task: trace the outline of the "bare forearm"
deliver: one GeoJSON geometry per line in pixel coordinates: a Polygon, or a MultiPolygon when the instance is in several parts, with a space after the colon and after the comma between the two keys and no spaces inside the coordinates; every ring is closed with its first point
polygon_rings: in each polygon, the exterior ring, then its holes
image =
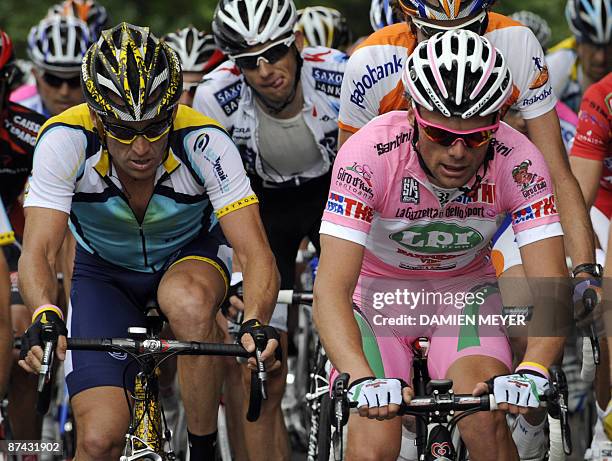
{"type": "Polygon", "coordinates": [[[277,300],[280,282],[280,278],[274,258],[270,252],[269,257],[259,257],[249,258],[243,262],[242,272],[243,276],[245,311],[245,320],[256,319],[265,324],[269,323],[271,317],[277,300]]]}
{"type": "Polygon", "coordinates": [[[55,261],[44,258],[42,255],[34,255],[24,250],[19,261],[19,279],[20,291],[24,299],[25,303],[32,311],[43,304],[53,304],[56,302],[57,290],[57,278],[55,268],[55,261]]]}
{"type": "Polygon", "coordinates": [[[374,375],[362,350],[361,334],[353,313],[350,296],[341,296],[334,294],[319,295],[315,292],[313,311],[315,324],[326,352],[335,368],[342,372],[350,373],[352,379],[374,375]]]}
{"type": "Polygon", "coordinates": [[[566,338],[564,337],[529,337],[528,342],[527,349],[524,356],[523,361],[530,362],[536,362],[548,368],[555,363],[559,363],[563,350],[566,338]]]}
{"type": "Polygon", "coordinates": [[[575,178],[569,173],[556,180],[554,186],[559,214],[564,232],[564,239],[567,250],[574,266],[581,264],[595,261],[593,234],[590,221],[580,188],[575,178]]]}

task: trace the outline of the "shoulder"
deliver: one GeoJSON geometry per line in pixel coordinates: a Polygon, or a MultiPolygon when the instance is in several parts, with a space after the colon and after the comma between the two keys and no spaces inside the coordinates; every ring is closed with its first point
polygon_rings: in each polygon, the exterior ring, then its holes
{"type": "Polygon", "coordinates": [[[173,128],[178,131],[188,129],[211,128],[220,130],[226,132],[222,126],[218,121],[199,112],[183,104],[179,104],[176,117],[173,124],[173,128]]]}
{"type": "Polygon", "coordinates": [[[302,50],[301,55],[304,62],[304,67],[320,67],[332,69],[343,70],[349,57],[345,53],[335,49],[324,47],[307,47],[302,50]]]}
{"type": "Polygon", "coordinates": [[[377,158],[387,154],[398,156],[405,146],[409,146],[412,139],[412,127],[408,124],[407,116],[405,111],[392,111],[375,117],[357,132],[350,137],[342,147],[341,150],[352,151],[358,151],[365,155],[377,158]]]}
{"type": "Polygon", "coordinates": [[[527,56],[523,53],[516,53],[516,47],[519,42],[521,46],[526,46],[530,49],[523,51],[531,52],[534,50],[544,54],[541,46],[531,29],[516,21],[508,17],[495,13],[489,13],[489,23],[486,31],[484,35],[489,39],[494,46],[502,52],[509,62],[513,62],[517,58],[522,58],[528,60],[530,56],[527,56]]]}
{"type": "Polygon", "coordinates": [[[39,139],[51,129],[60,128],[63,130],[81,131],[91,133],[95,132],[87,104],[83,103],[67,110],[58,115],[52,117],[47,120],[42,127],[39,134],[39,139]]]}
{"type": "Polygon", "coordinates": [[[26,132],[36,137],[42,125],[45,123],[46,119],[43,115],[33,110],[14,102],[9,102],[7,106],[9,120],[13,127],[20,132],[26,132]]]}
{"type": "MultiPolygon", "coordinates": [[[[536,169],[541,168],[545,170],[547,169],[546,163],[544,157],[535,145],[530,141],[528,137],[509,126],[505,122],[501,122],[500,127],[491,143],[494,150],[496,170],[503,178],[507,179],[508,172],[514,170],[517,166],[526,161],[536,169]]],[[[538,173],[543,174],[543,171],[538,173]]]]}
{"type": "Polygon", "coordinates": [[[598,103],[602,106],[606,106],[610,109],[612,94],[612,73],[610,73],[601,80],[593,84],[585,91],[584,96],[584,100],[589,100],[598,103]]]}
{"type": "Polygon", "coordinates": [[[195,94],[194,105],[198,110],[210,110],[214,115],[218,111],[229,118],[237,109],[243,86],[243,77],[237,66],[230,61],[226,61],[219,66],[213,71],[205,76],[201,84],[199,85],[195,94]]]}
{"type": "Polygon", "coordinates": [[[406,22],[401,22],[403,23],[392,24],[376,31],[363,40],[356,49],[353,54],[360,50],[370,48],[375,49],[380,46],[395,46],[412,49],[416,44],[416,40],[409,27],[406,22]]]}

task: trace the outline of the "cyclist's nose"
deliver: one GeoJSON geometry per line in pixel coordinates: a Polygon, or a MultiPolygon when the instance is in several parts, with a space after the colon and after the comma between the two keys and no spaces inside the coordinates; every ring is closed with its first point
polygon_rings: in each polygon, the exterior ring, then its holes
{"type": "Polygon", "coordinates": [[[467,151],[467,146],[465,142],[462,138],[457,138],[448,149],[447,151],[452,157],[457,159],[462,158],[466,155],[467,151]]]}
{"type": "Polygon", "coordinates": [[[268,77],[272,71],[272,65],[265,60],[264,59],[260,59],[258,63],[258,68],[257,68],[259,76],[264,79],[268,77]]]}
{"type": "Polygon", "coordinates": [[[151,146],[151,142],[150,142],[143,136],[137,136],[135,140],[131,143],[131,149],[135,154],[139,155],[143,155],[147,154],[150,150],[151,146]]]}

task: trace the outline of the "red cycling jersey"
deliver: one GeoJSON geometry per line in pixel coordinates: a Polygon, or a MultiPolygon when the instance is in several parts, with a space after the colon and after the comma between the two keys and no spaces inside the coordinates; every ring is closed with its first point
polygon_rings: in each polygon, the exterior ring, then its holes
{"type": "Polygon", "coordinates": [[[597,194],[594,206],[602,212],[609,218],[612,216],[612,73],[609,73],[606,77],[589,87],[585,93],[580,108],[579,119],[574,143],[570,155],[599,161],[603,163],[602,175],[600,179],[600,187],[597,194]]]}

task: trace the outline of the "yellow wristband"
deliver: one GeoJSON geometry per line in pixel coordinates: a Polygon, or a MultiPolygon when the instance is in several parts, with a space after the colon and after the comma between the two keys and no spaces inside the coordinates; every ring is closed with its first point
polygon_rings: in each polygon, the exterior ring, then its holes
{"type": "Polygon", "coordinates": [[[50,304],[45,304],[40,306],[34,311],[34,312],[32,316],[32,323],[35,322],[36,318],[42,313],[46,311],[51,311],[57,314],[63,322],[64,318],[63,313],[60,308],[54,305],[50,304]]]}
{"type": "Polygon", "coordinates": [[[537,371],[543,374],[546,378],[550,377],[548,369],[544,366],[536,362],[529,361],[526,361],[522,362],[517,366],[515,371],[518,371],[520,369],[532,369],[533,371],[537,371]]]}

